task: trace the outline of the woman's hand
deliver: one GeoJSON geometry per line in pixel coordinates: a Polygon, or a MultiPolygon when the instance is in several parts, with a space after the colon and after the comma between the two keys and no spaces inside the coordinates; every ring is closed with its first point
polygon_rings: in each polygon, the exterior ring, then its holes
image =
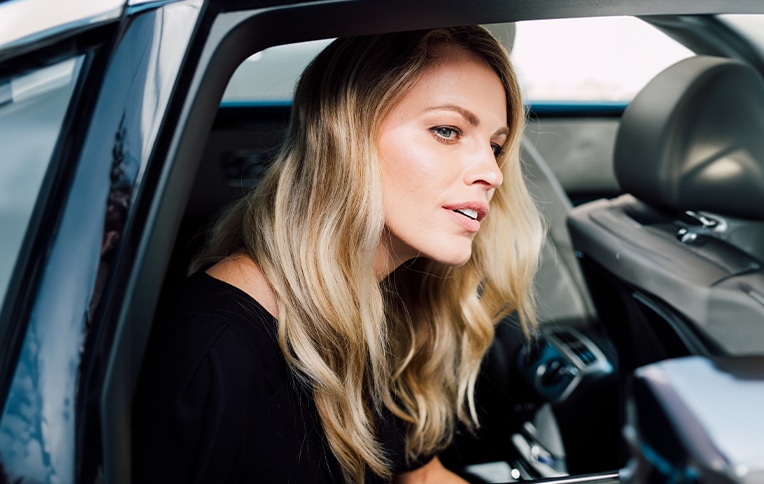
{"type": "Polygon", "coordinates": [[[417,469],[398,476],[393,480],[394,484],[467,484],[467,481],[445,468],[436,456],[427,464],[417,469]]]}

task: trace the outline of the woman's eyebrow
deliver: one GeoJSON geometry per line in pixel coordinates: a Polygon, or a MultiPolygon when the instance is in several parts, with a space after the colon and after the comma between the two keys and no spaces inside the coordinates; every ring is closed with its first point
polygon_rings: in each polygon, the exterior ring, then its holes
{"type": "MultiPolygon", "coordinates": [[[[452,104],[446,104],[428,108],[427,111],[447,110],[456,112],[466,119],[471,126],[478,127],[480,124],[480,118],[471,111],[458,105],[452,104]]],[[[508,127],[504,126],[496,131],[494,135],[509,135],[510,131],[508,127]]]]}
{"type": "Polygon", "coordinates": [[[503,135],[508,137],[510,135],[510,131],[508,127],[505,126],[497,130],[494,134],[496,136],[503,135]]]}
{"type": "Polygon", "coordinates": [[[479,118],[471,111],[467,109],[457,105],[453,104],[445,104],[431,107],[426,110],[428,111],[447,110],[456,112],[466,119],[471,125],[475,127],[479,126],[480,122],[479,118]]]}

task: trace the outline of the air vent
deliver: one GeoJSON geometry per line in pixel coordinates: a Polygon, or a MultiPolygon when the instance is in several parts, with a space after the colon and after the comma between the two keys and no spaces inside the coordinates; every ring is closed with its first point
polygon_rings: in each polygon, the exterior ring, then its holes
{"type": "Polygon", "coordinates": [[[585,366],[590,366],[597,362],[597,357],[588,345],[576,335],[568,331],[556,331],[554,335],[558,341],[566,346],[581,362],[585,366]]]}
{"type": "Polygon", "coordinates": [[[580,342],[577,337],[570,333],[562,331],[559,331],[554,333],[557,338],[561,341],[568,344],[574,343],[578,343],[580,342]]]}
{"type": "Polygon", "coordinates": [[[582,344],[575,345],[571,345],[570,348],[583,363],[588,366],[596,362],[596,357],[592,351],[589,348],[582,344]]]}

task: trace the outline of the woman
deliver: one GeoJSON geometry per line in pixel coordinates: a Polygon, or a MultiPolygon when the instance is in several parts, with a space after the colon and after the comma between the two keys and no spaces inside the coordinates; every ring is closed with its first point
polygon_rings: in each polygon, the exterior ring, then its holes
{"type": "Polygon", "coordinates": [[[489,33],[478,26],[339,39],[326,48],[303,73],[296,91],[288,134],[276,161],[260,185],[219,220],[197,270],[161,312],[149,346],[135,405],[134,463],[137,483],[149,480],[185,482],[464,482],[441,465],[436,456],[450,441],[457,422],[475,428],[474,387],[481,360],[492,339],[494,324],[514,310],[527,327],[533,323],[531,284],[542,239],[540,219],[523,182],[518,156],[524,116],[518,85],[505,51],[489,33]]]}

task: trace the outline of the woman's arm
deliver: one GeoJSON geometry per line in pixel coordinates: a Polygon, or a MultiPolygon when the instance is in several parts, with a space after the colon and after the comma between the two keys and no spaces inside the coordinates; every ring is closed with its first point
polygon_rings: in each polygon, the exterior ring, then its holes
{"type": "Polygon", "coordinates": [[[394,484],[467,484],[467,481],[445,468],[436,456],[427,464],[415,470],[397,476],[394,480],[394,484]]]}

